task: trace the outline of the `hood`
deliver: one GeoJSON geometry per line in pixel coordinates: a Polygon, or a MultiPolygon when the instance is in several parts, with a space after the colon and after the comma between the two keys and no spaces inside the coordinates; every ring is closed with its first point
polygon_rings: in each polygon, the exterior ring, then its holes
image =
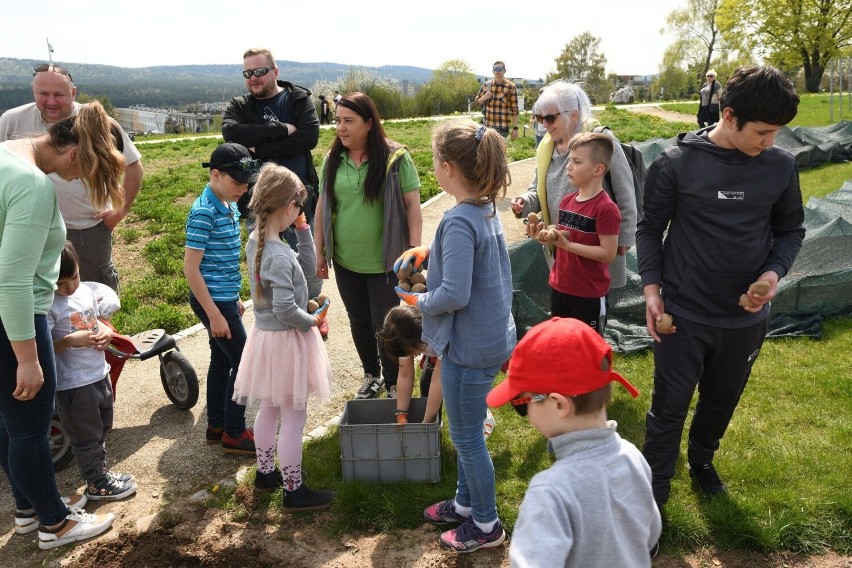
{"type": "Polygon", "coordinates": [[[716,126],[710,126],[700,130],[682,133],[677,136],[677,145],[681,147],[688,147],[710,153],[718,160],[730,164],[738,164],[750,162],[756,158],[745,154],[736,149],[730,149],[722,148],[713,143],[709,138],[709,133],[716,126]]]}
{"type": "Polygon", "coordinates": [[[294,99],[298,99],[306,97],[311,95],[312,93],[309,89],[298,85],[293,84],[287,81],[281,80],[277,80],[277,85],[283,88],[289,92],[294,96],[294,99]]]}

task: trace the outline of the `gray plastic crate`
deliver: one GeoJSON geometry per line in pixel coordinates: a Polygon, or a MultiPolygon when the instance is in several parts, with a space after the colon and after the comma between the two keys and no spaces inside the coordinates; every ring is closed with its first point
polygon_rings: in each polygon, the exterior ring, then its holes
{"type": "Polygon", "coordinates": [[[422,424],[426,403],[426,398],[413,398],[409,411],[409,424],[400,426],[395,423],[394,411],[396,407],[396,401],[392,399],[379,399],[351,400],[347,402],[339,424],[343,481],[387,482],[392,481],[426,482],[437,483],[440,479],[440,423],[437,417],[433,423],[422,424]]]}

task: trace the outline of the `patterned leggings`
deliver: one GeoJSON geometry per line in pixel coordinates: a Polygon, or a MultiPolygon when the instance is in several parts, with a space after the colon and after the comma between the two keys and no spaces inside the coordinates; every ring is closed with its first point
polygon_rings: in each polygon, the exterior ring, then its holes
{"type": "Polygon", "coordinates": [[[280,463],[285,489],[290,492],[298,488],[301,484],[302,438],[307,418],[306,410],[298,410],[288,406],[276,407],[265,401],[260,407],[255,420],[254,429],[258,472],[269,473],[275,471],[276,443],[276,434],[278,435],[277,446],[277,455],[280,463]],[[278,427],[280,418],[280,430],[278,427]]]}

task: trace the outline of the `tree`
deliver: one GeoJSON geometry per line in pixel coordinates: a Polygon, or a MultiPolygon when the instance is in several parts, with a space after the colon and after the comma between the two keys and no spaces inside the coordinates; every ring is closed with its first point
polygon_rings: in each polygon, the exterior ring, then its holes
{"type": "Polygon", "coordinates": [[[830,61],[852,44],[852,0],[720,0],[719,25],[722,30],[728,30],[759,51],[767,61],[783,69],[789,69],[792,65],[803,68],[806,88],[809,92],[817,92],[830,61]]]}
{"type": "Polygon", "coordinates": [[[81,104],[85,104],[96,100],[100,102],[109,116],[117,119],[117,114],[114,106],[109,97],[105,95],[95,97],[82,92],[78,92],[75,100],[81,104]]]}
{"type": "Polygon", "coordinates": [[[475,97],[480,87],[477,78],[468,62],[460,59],[454,59],[443,62],[434,72],[431,79],[417,92],[417,105],[420,113],[427,115],[436,115],[462,111],[466,111],[469,97],[475,97]]]}
{"type": "Polygon", "coordinates": [[[560,55],[555,59],[556,67],[556,72],[547,75],[547,82],[559,79],[566,79],[570,81],[583,83],[585,91],[594,102],[607,102],[610,89],[605,77],[606,56],[599,52],[601,39],[593,36],[590,32],[584,32],[568,42],[560,55]]]}

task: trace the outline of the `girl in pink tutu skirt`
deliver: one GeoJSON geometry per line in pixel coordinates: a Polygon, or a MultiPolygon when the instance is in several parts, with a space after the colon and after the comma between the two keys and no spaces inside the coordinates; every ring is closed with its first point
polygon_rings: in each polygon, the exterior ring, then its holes
{"type": "Polygon", "coordinates": [[[311,490],[302,481],[302,436],[307,417],[306,409],[309,395],[313,394],[324,400],[329,398],[331,374],[327,352],[317,328],[325,317],[329,300],[313,313],[306,312],[309,296],[305,272],[315,270],[315,255],[310,226],[306,223],[302,205],[306,198],[306,191],[296,174],[283,167],[270,163],[262,168],[249,205],[255,215],[256,225],[246,245],[251,294],[254,301],[255,323],[249,334],[243,355],[244,364],[239,370],[234,389],[234,400],[241,404],[259,401],[260,405],[254,425],[257,462],[256,491],[272,491],[284,485],[283,507],[287,511],[326,510],[336,495],[334,491],[311,490]],[[290,225],[295,225],[298,242],[298,256],[278,235],[290,225]],[[281,468],[276,468],[276,452],[281,468]]]}

